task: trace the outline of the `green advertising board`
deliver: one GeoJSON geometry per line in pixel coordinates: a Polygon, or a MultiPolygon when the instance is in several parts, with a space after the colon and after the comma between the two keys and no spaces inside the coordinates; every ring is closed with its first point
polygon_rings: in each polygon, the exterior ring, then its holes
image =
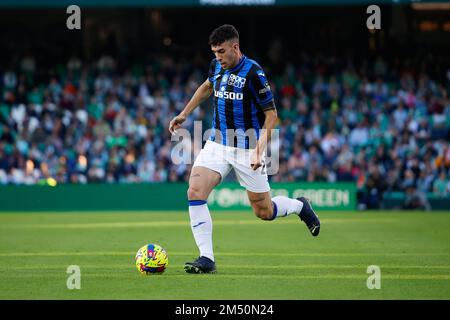
{"type": "MultiPolygon", "coordinates": [[[[271,183],[271,192],[272,196],[282,195],[293,198],[303,196],[310,199],[315,208],[327,210],[354,210],[356,207],[356,185],[353,183],[339,183],[335,184],[327,183],[271,183]]],[[[240,210],[249,209],[250,207],[246,191],[236,183],[223,183],[214,189],[208,199],[208,204],[211,210],[240,210]]]]}
{"type": "MultiPolygon", "coordinates": [[[[100,184],[43,186],[0,186],[0,211],[89,211],[100,210],[107,211],[130,210],[187,210],[187,195],[188,183],[144,183],[142,184],[100,184]]],[[[305,196],[311,200],[315,208],[330,210],[354,210],[356,205],[356,188],[354,184],[348,183],[329,184],[325,183],[300,183],[271,183],[272,195],[283,195],[291,197],[305,196]]],[[[208,199],[211,210],[250,210],[246,190],[236,183],[223,183],[216,187],[208,199]]]]}

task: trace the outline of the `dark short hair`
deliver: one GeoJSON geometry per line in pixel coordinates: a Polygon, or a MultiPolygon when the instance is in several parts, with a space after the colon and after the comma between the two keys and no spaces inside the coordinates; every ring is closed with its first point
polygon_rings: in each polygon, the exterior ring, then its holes
{"type": "Polygon", "coordinates": [[[238,32],[234,26],[229,24],[225,24],[221,26],[212,31],[212,32],[209,37],[209,45],[211,46],[215,46],[219,45],[228,40],[235,39],[239,40],[239,36],[238,32]]]}

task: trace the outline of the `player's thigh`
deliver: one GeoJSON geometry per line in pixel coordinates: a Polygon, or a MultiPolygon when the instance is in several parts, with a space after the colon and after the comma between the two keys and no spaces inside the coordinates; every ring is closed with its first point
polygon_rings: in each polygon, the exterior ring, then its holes
{"type": "Polygon", "coordinates": [[[269,211],[266,213],[270,213],[272,210],[272,204],[271,195],[269,191],[265,192],[254,192],[247,190],[247,193],[249,201],[255,213],[257,213],[261,211],[269,211]]]}
{"type": "Polygon", "coordinates": [[[208,168],[200,166],[196,166],[192,168],[189,180],[188,198],[191,200],[202,200],[207,199],[213,188],[220,183],[221,179],[221,175],[217,172],[208,168]]]}
{"type": "MultiPolygon", "coordinates": [[[[251,167],[250,162],[251,151],[238,149],[233,152],[227,153],[227,160],[232,166],[234,170],[239,183],[243,187],[249,192],[253,195],[252,198],[258,198],[257,194],[265,194],[270,191],[270,186],[268,180],[268,176],[265,167],[260,167],[255,170],[251,167]]],[[[264,196],[265,198],[268,196],[264,196]]]]}

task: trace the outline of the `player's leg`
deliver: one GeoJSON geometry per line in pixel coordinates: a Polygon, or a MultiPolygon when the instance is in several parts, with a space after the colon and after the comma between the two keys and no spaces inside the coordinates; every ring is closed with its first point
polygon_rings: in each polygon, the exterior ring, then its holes
{"type": "Polygon", "coordinates": [[[206,200],[211,192],[215,186],[219,184],[221,180],[221,175],[217,172],[206,167],[200,166],[194,166],[191,171],[189,182],[189,186],[187,194],[189,200],[206,200]]]}
{"type": "Polygon", "coordinates": [[[284,217],[291,214],[295,214],[299,215],[302,210],[303,206],[303,202],[295,199],[291,199],[287,197],[281,196],[271,197],[270,192],[258,193],[247,190],[248,197],[253,210],[256,216],[263,220],[273,220],[278,217],[284,217]]]}
{"type": "MultiPolygon", "coordinates": [[[[247,189],[249,201],[256,216],[263,220],[272,220],[294,214],[298,215],[303,221],[310,220],[314,220],[312,216],[316,216],[308,200],[302,197],[294,199],[284,196],[279,196],[271,197],[270,192],[252,192],[247,189]]],[[[310,222],[316,222],[315,220],[310,222]]]]}
{"type": "Polygon", "coordinates": [[[236,152],[237,156],[229,157],[238,179],[241,185],[247,189],[248,197],[254,212],[258,217],[264,220],[273,220],[278,217],[284,217],[291,214],[295,214],[299,216],[302,221],[304,221],[313,236],[318,236],[320,229],[320,222],[318,217],[315,213],[307,199],[301,197],[297,199],[293,199],[283,196],[276,196],[272,198],[270,194],[270,188],[267,173],[264,166],[260,167],[254,171],[250,166],[250,151],[244,150],[239,150],[236,152]]]}
{"type": "Polygon", "coordinates": [[[207,203],[207,199],[213,188],[227,175],[231,168],[229,164],[222,159],[221,146],[208,140],[196,159],[192,169],[189,181],[189,186],[187,194],[189,202],[189,212],[192,232],[199,250],[200,254],[199,258],[192,262],[185,263],[185,271],[189,273],[212,273],[216,271],[213,252],[212,231],[212,220],[207,203]]]}
{"type": "Polygon", "coordinates": [[[279,196],[271,197],[270,192],[266,192],[260,193],[247,190],[248,197],[253,210],[256,216],[263,220],[273,220],[279,217],[285,217],[292,214],[298,215],[301,220],[304,221],[313,236],[317,236],[320,231],[320,221],[306,198],[302,197],[294,199],[283,196],[279,196]]]}
{"type": "Polygon", "coordinates": [[[192,169],[189,181],[189,187],[187,193],[189,204],[189,212],[192,232],[200,252],[199,259],[193,262],[187,262],[185,266],[185,271],[190,273],[213,272],[215,271],[212,236],[212,221],[207,202],[207,198],[213,189],[221,180],[221,175],[217,172],[202,166],[195,166],[192,169]]]}
{"type": "Polygon", "coordinates": [[[253,192],[247,190],[249,201],[252,207],[253,211],[257,217],[263,220],[274,220],[274,209],[270,194],[270,192],[265,192],[261,193],[253,192]]]}

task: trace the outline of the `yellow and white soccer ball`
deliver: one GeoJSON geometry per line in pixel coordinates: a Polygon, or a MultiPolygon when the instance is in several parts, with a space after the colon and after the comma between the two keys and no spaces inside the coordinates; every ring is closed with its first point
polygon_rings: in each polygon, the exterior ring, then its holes
{"type": "Polygon", "coordinates": [[[156,274],[160,274],[164,272],[167,267],[169,262],[167,253],[162,247],[156,244],[147,244],[139,249],[136,255],[135,260],[136,266],[139,272],[147,275],[156,274]]]}

